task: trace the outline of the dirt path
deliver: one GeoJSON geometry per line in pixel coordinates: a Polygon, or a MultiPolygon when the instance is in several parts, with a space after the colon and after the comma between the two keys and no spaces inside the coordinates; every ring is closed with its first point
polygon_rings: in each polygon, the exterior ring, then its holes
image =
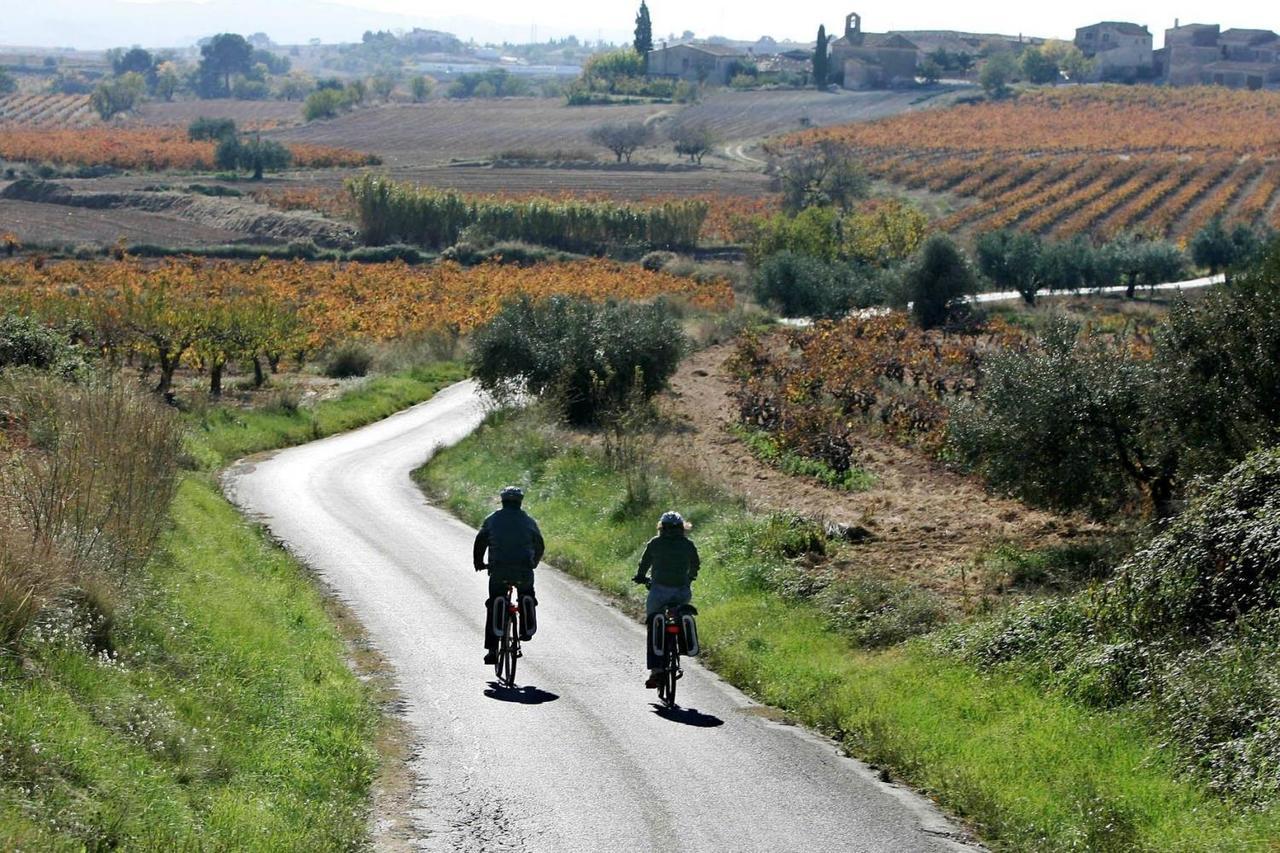
{"type": "Polygon", "coordinates": [[[1085,525],[1028,508],[1019,502],[990,495],[974,480],[950,472],[923,455],[865,435],[862,440],[861,464],[877,481],[869,491],[854,493],[831,490],[807,478],[789,476],[757,460],[726,428],[734,421],[733,402],[729,395],[734,383],[722,367],[733,348],[728,344],[707,348],[685,361],[673,379],[668,411],[689,429],[678,434],[685,458],[702,473],[747,500],[753,507],[770,511],[792,511],[805,516],[865,530],[869,535],[854,552],[858,566],[906,579],[939,592],[954,593],[960,590],[959,566],[999,543],[1044,545],[1072,538],[1085,530],[1085,525]]]}

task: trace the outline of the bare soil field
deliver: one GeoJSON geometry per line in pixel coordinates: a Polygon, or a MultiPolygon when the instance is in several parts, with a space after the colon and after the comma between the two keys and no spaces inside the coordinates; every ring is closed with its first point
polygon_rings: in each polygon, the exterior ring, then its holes
{"type": "Polygon", "coordinates": [[[402,169],[446,164],[452,161],[486,159],[511,148],[541,151],[593,149],[587,133],[602,123],[644,120],[671,108],[659,105],[584,107],[566,107],[561,100],[520,98],[492,100],[434,101],[418,104],[391,104],[363,108],[331,120],[319,121],[273,134],[278,140],[307,142],[351,148],[377,154],[393,172],[402,169]]]}
{"type": "Polygon", "coordinates": [[[222,244],[245,240],[250,234],[190,221],[173,216],[130,209],[92,209],[6,199],[0,199],[0,231],[13,232],[24,244],[45,243],[110,245],[122,238],[129,243],[163,243],[175,246],[197,246],[222,244]]]}
{"type": "Polygon", "coordinates": [[[809,127],[822,127],[858,121],[866,121],[951,102],[957,89],[941,88],[934,90],[858,92],[851,91],[821,92],[817,90],[716,92],[699,103],[683,109],[673,119],[673,123],[681,125],[706,124],[725,145],[760,139],[809,127]]]}
{"type": "Polygon", "coordinates": [[[302,104],[298,102],[274,101],[251,101],[228,99],[210,99],[166,102],[154,101],[145,103],[136,110],[128,123],[132,125],[187,127],[194,120],[201,117],[218,118],[231,118],[242,128],[264,128],[302,124],[302,104]]]}
{"type": "Polygon", "coordinates": [[[1044,547],[1092,532],[1089,524],[1034,510],[1016,501],[989,495],[977,482],[948,471],[924,455],[863,435],[858,463],[875,477],[875,485],[868,491],[853,493],[828,489],[809,479],[788,475],[756,459],[726,428],[735,421],[730,391],[734,384],[721,366],[732,351],[731,345],[718,345],[695,354],[680,366],[664,405],[684,428],[673,437],[680,455],[705,476],[762,510],[793,512],[811,518],[863,529],[866,535],[855,551],[857,562],[850,570],[869,571],[908,581],[940,593],[957,596],[962,593],[959,568],[994,547],[1005,543],[1044,547]]]}

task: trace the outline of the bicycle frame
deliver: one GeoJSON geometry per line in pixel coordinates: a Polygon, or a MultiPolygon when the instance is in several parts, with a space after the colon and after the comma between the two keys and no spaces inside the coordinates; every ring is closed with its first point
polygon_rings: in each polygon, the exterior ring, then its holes
{"type": "Polygon", "coordinates": [[[664,667],[658,690],[660,700],[669,708],[675,705],[676,688],[677,682],[683,674],[680,664],[680,624],[681,614],[677,607],[667,607],[664,611],[664,667]]]}

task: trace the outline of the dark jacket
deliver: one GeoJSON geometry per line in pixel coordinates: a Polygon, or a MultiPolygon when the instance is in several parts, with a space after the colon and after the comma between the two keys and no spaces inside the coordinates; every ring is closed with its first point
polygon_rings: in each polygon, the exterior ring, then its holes
{"type": "Polygon", "coordinates": [[[645,577],[652,568],[652,581],[655,585],[671,587],[687,587],[697,576],[700,566],[700,559],[695,544],[679,530],[664,531],[649,541],[641,558],[637,577],[645,577]]]}
{"type": "Polygon", "coordinates": [[[516,583],[532,583],[534,569],[541,560],[546,547],[537,522],[520,508],[512,506],[497,510],[486,518],[477,534],[473,549],[473,560],[476,570],[483,568],[485,551],[488,550],[488,566],[491,579],[516,583]]]}

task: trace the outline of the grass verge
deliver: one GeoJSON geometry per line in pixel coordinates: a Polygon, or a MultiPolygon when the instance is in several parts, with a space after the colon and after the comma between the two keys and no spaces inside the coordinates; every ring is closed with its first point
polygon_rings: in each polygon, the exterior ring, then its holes
{"type": "Polygon", "coordinates": [[[367,423],[431,396],[464,373],[457,365],[441,365],[371,380],[352,392],[308,410],[254,412],[211,409],[195,417],[187,449],[203,470],[185,475],[172,506],[172,523],[156,555],[126,590],[86,590],[46,611],[25,638],[21,654],[0,656],[0,849],[103,850],[116,848],[301,851],[362,849],[368,843],[369,796],[381,749],[394,750],[378,706],[380,684],[362,684],[346,663],[352,651],[327,601],[303,568],[247,521],[220,495],[210,471],[242,454],[300,442],[367,423]]]}
{"type": "Polygon", "coordinates": [[[816,603],[781,590],[777,578],[787,578],[802,530],[748,513],[741,505],[678,471],[655,479],[647,507],[628,503],[623,475],[608,469],[594,454],[533,422],[531,416],[496,415],[470,439],[439,455],[417,475],[423,487],[472,523],[487,513],[494,483],[523,483],[531,493],[528,504],[548,539],[548,559],[569,572],[637,605],[638,593],[628,581],[658,511],[675,506],[692,521],[705,567],[695,588],[706,661],[732,682],[801,722],[837,737],[850,752],[891,770],[974,825],[986,842],[997,849],[1118,851],[1143,850],[1204,851],[1273,849],[1280,832],[1280,810],[1248,811],[1210,795],[1202,784],[1180,773],[1138,715],[1120,711],[1091,711],[1008,674],[989,674],[931,650],[925,642],[907,642],[882,651],[857,646],[816,603]]]}

